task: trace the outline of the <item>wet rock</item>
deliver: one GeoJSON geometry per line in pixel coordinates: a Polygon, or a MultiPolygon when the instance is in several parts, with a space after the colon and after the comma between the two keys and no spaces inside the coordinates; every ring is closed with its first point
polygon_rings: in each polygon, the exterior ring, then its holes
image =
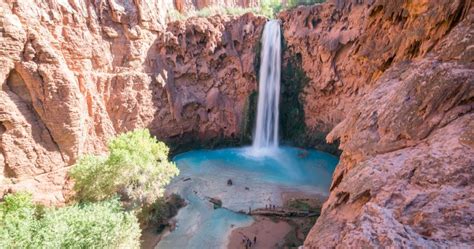
{"type": "Polygon", "coordinates": [[[214,207],[213,205],[214,209],[216,209],[221,208],[222,206],[222,202],[221,200],[217,198],[211,197],[210,199],[209,197],[209,202],[213,203],[214,207]]]}

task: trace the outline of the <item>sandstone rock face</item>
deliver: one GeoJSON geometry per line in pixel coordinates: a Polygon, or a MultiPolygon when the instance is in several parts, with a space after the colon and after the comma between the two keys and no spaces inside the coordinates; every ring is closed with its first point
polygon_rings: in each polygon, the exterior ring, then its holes
{"type": "Polygon", "coordinates": [[[259,1],[255,0],[174,0],[174,5],[176,9],[180,12],[184,13],[185,12],[197,10],[212,6],[229,7],[237,7],[246,8],[255,7],[259,6],[259,1]]]}
{"type": "Polygon", "coordinates": [[[33,192],[35,199],[47,203],[64,202],[68,187],[66,171],[83,153],[105,153],[107,140],[115,134],[147,126],[159,139],[170,140],[189,134],[208,138],[237,136],[247,96],[257,87],[253,65],[255,51],[265,19],[250,14],[239,17],[214,17],[207,19],[195,18],[165,26],[161,9],[165,3],[156,1],[9,1],[0,1],[0,64],[0,158],[1,192],[24,190],[33,192]]]}
{"type": "MultiPolygon", "coordinates": [[[[331,0],[324,4],[293,9],[280,15],[286,47],[285,61],[300,60],[302,70],[309,80],[300,96],[303,103],[307,128],[329,132],[328,141],[340,140],[343,155],[334,175],[331,193],[320,217],[305,242],[305,248],[350,247],[473,247],[474,187],[474,58],[474,6],[467,0],[414,1],[364,0],[341,1],[331,0]]],[[[257,46],[265,19],[249,14],[239,17],[194,18],[164,25],[168,6],[188,6],[189,2],[100,0],[90,1],[29,1],[0,0],[0,188],[1,192],[24,190],[33,192],[35,199],[47,203],[64,203],[71,185],[67,178],[67,170],[82,153],[105,153],[107,139],[121,132],[147,127],[160,139],[175,141],[191,137],[203,140],[239,135],[247,98],[257,87],[254,68],[257,46]]],[[[227,4],[251,6],[252,2],[223,1],[227,4]]],[[[202,6],[215,3],[207,0],[202,6]]]]}
{"type": "Polygon", "coordinates": [[[301,57],[302,66],[310,81],[301,96],[305,102],[306,122],[308,126],[321,127],[330,131],[328,141],[340,140],[343,153],[333,178],[330,196],[324,205],[322,214],[305,241],[305,248],[404,248],[408,247],[437,248],[469,248],[474,246],[474,229],[472,225],[474,214],[474,132],[474,35],[474,7],[470,1],[331,1],[322,5],[298,8],[281,14],[288,51],[287,56],[301,57]]]}
{"type": "Polygon", "coordinates": [[[422,58],[459,22],[469,5],[469,1],[453,1],[449,0],[437,1],[393,1],[373,0],[359,1],[328,1],[324,4],[297,8],[280,14],[287,48],[286,57],[295,56],[301,59],[302,67],[310,81],[302,95],[305,107],[306,122],[309,128],[320,127],[328,131],[345,118],[347,112],[369,92],[373,90],[374,84],[389,67],[402,61],[422,58]]]}

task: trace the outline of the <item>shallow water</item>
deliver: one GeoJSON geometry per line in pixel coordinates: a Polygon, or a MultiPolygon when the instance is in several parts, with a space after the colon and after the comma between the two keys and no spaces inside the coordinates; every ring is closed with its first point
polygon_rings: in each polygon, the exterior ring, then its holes
{"type": "Polygon", "coordinates": [[[252,217],[237,211],[246,212],[250,209],[262,208],[266,205],[282,206],[281,193],[296,191],[323,195],[327,195],[331,181],[331,177],[337,163],[338,159],[332,155],[314,150],[306,150],[290,147],[281,147],[275,149],[261,150],[257,156],[252,148],[233,148],[217,150],[200,150],[192,151],[178,155],[174,159],[180,171],[180,175],[167,187],[167,193],[177,193],[187,200],[188,205],[179,211],[176,217],[177,228],[162,239],[156,248],[225,248],[227,244],[227,239],[232,229],[250,225],[253,221],[252,217]],[[223,208],[213,209],[213,204],[208,201],[210,197],[217,198],[223,201],[223,208]],[[229,179],[233,180],[231,186],[226,185],[229,179]]]}

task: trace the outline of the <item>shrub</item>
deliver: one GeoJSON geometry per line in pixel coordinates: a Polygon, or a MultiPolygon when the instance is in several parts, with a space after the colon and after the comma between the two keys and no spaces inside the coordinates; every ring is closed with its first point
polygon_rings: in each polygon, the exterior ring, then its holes
{"type": "Polygon", "coordinates": [[[176,194],[172,194],[166,198],[161,198],[151,205],[142,209],[139,215],[140,219],[146,224],[158,225],[158,228],[168,224],[168,220],[175,216],[178,212],[178,210],[186,205],[185,201],[180,195],[176,194]]]}
{"type": "Polygon", "coordinates": [[[282,4],[280,0],[261,0],[260,5],[260,10],[261,14],[269,18],[274,18],[275,15],[282,10],[282,4]]]}
{"type": "Polygon", "coordinates": [[[242,15],[249,12],[254,12],[254,14],[257,10],[252,8],[232,7],[224,7],[213,5],[214,6],[209,6],[201,9],[197,11],[189,13],[192,16],[207,17],[217,15],[229,15],[231,16],[242,15]]]}
{"type": "Polygon", "coordinates": [[[169,9],[167,13],[167,22],[171,22],[181,20],[185,20],[187,18],[186,15],[183,14],[178,11],[179,10],[173,9],[169,9]]]}
{"type": "Polygon", "coordinates": [[[35,218],[35,207],[31,200],[31,195],[27,193],[19,193],[17,194],[10,194],[4,197],[4,201],[0,205],[0,248],[28,248],[29,243],[38,226],[38,222],[35,218]]]}
{"type": "Polygon", "coordinates": [[[74,187],[79,201],[97,201],[111,198],[118,193],[124,203],[128,204],[133,208],[138,208],[152,203],[164,194],[164,188],[179,171],[174,163],[168,161],[169,148],[162,142],[157,141],[146,129],[140,129],[122,134],[110,141],[108,145],[110,153],[108,157],[92,156],[86,156],[80,159],[70,171],[70,175],[75,181],[74,187]]]}
{"type": "Polygon", "coordinates": [[[286,9],[287,8],[291,8],[302,5],[314,5],[312,4],[322,3],[326,1],[327,0],[289,0],[287,3],[286,9]]]}
{"type": "Polygon", "coordinates": [[[97,203],[91,203],[58,208],[47,208],[43,210],[40,206],[34,205],[29,194],[19,193],[6,195],[4,202],[0,204],[0,248],[139,248],[140,227],[136,218],[131,212],[126,212],[122,209],[118,200],[114,199],[97,203]]]}
{"type": "Polygon", "coordinates": [[[172,22],[170,21],[184,20],[190,17],[198,16],[199,17],[207,17],[217,15],[229,15],[233,16],[238,15],[242,15],[246,13],[251,12],[257,15],[264,16],[268,18],[275,18],[275,15],[282,10],[286,9],[290,9],[302,5],[310,5],[318,3],[322,3],[327,0],[288,0],[284,6],[280,0],[260,0],[260,6],[256,7],[245,8],[239,7],[223,7],[216,5],[212,5],[198,10],[194,10],[183,13],[181,13],[177,10],[173,9],[167,12],[167,21],[172,22]]]}
{"type": "Polygon", "coordinates": [[[269,18],[274,18],[276,14],[285,9],[289,9],[294,8],[301,5],[312,5],[318,3],[322,3],[326,1],[327,0],[288,0],[285,5],[279,0],[261,0],[260,4],[259,13],[269,18]]]}
{"type": "Polygon", "coordinates": [[[197,16],[198,17],[208,17],[216,15],[229,15],[231,16],[242,15],[249,12],[252,12],[256,14],[261,14],[258,8],[253,8],[231,7],[223,7],[215,5],[212,5],[201,9],[189,11],[185,13],[181,13],[175,9],[168,11],[167,16],[167,20],[170,22],[180,20],[184,20],[188,18],[197,16]]]}

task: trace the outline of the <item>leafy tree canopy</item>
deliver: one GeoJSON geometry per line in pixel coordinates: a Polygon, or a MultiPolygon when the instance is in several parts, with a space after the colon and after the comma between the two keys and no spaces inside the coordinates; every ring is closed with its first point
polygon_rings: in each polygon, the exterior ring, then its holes
{"type": "Polygon", "coordinates": [[[168,160],[169,148],[162,142],[157,141],[156,138],[152,137],[147,129],[140,129],[122,134],[110,141],[108,145],[109,151],[109,156],[95,156],[89,155],[82,157],[70,171],[70,175],[75,181],[75,190],[80,201],[97,201],[110,198],[118,194],[123,202],[129,204],[133,208],[142,207],[150,204],[156,201],[159,197],[163,196],[165,186],[170,183],[171,179],[180,173],[176,165],[168,160]]]}

